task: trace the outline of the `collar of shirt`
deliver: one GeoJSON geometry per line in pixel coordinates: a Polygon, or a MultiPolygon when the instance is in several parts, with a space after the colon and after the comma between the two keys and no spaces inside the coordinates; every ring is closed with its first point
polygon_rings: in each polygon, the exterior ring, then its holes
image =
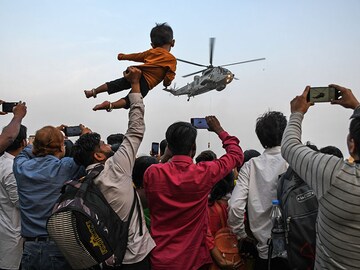
{"type": "Polygon", "coordinates": [[[172,157],[171,162],[180,162],[189,163],[193,163],[193,159],[189,156],[185,155],[176,155],[172,157]]]}
{"type": "Polygon", "coordinates": [[[99,164],[101,163],[94,163],[89,165],[86,167],[86,173],[89,173],[93,168],[99,164]]]}
{"type": "Polygon", "coordinates": [[[281,146],[276,146],[274,147],[265,149],[264,152],[264,154],[268,154],[272,155],[279,154],[277,153],[281,152],[281,146]]]}
{"type": "Polygon", "coordinates": [[[11,154],[7,152],[4,152],[3,157],[6,158],[13,159],[16,157],[11,154]]]}

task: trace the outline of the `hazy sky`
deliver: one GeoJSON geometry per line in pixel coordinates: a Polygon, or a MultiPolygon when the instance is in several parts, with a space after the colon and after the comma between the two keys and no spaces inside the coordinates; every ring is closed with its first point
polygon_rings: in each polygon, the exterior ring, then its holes
{"type": "MultiPolygon", "coordinates": [[[[156,22],[167,22],[173,27],[176,44],[172,51],[176,57],[203,64],[209,64],[209,37],[216,37],[213,65],[219,65],[256,58],[267,57],[264,61],[229,67],[237,78],[222,92],[213,91],[193,98],[188,102],[186,96],[176,97],[162,90],[161,84],[153,89],[144,100],[146,108],[145,114],[146,130],[139,154],[149,153],[152,141],[161,141],[165,136],[166,128],[175,121],[189,121],[190,117],[217,116],[225,130],[239,138],[243,150],[251,148],[263,151],[254,131],[256,118],[269,110],[278,110],[289,116],[289,102],[295,96],[301,93],[306,85],[321,86],[336,83],[351,88],[360,100],[360,15],[360,0],[249,1],[213,1],[140,1],[91,1],[87,0],[37,1],[0,0],[0,99],[8,101],[27,101],[28,113],[24,121],[31,135],[45,125],[75,125],[82,123],[100,133],[105,140],[108,134],[126,131],[128,115],[126,110],[115,110],[110,113],[103,111],[97,112],[91,111],[94,105],[105,100],[115,101],[127,93],[103,94],[94,99],[86,99],[82,91],[122,76],[122,71],[134,62],[116,60],[118,52],[129,53],[145,51],[150,48],[149,32],[156,22]]],[[[318,146],[335,145],[347,156],[346,138],[351,111],[328,104],[320,104],[311,108],[305,117],[303,128],[303,142],[310,140],[318,146]]],[[[198,154],[209,146],[219,155],[224,153],[216,135],[205,130],[198,130],[198,154]]],[[[180,77],[201,68],[179,62],[175,81],[178,88],[193,79],[180,77]]],[[[0,125],[5,126],[12,117],[8,115],[0,117],[0,125]]]]}

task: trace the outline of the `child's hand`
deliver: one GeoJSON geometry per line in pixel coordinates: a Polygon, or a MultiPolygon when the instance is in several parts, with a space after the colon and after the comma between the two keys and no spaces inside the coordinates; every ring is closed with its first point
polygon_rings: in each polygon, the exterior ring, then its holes
{"type": "Polygon", "coordinates": [[[84,90],[84,91],[86,98],[94,97],[93,96],[93,94],[94,90],[84,90]]]}

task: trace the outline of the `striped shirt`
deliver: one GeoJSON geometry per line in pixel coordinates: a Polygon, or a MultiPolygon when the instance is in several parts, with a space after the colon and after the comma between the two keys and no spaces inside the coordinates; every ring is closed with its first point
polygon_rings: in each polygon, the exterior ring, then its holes
{"type": "Polygon", "coordinates": [[[352,164],[337,157],[330,155],[320,153],[312,150],[301,143],[301,125],[303,118],[303,114],[297,112],[291,115],[286,129],[283,136],[282,145],[282,154],[284,158],[300,177],[306,181],[313,189],[318,197],[319,203],[318,218],[316,227],[317,231],[315,269],[360,269],[360,164],[352,164]]]}

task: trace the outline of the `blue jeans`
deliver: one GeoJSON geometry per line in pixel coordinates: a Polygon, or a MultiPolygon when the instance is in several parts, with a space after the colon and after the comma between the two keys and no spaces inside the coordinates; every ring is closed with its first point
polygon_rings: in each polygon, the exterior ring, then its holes
{"type": "Polygon", "coordinates": [[[24,270],[70,270],[72,269],[61,252],[53,241],[47,241],[49,242],[41,241],[37,242],[33,241],[24,241],[24,247],[21,264],[21,269],[24,270]]]}

